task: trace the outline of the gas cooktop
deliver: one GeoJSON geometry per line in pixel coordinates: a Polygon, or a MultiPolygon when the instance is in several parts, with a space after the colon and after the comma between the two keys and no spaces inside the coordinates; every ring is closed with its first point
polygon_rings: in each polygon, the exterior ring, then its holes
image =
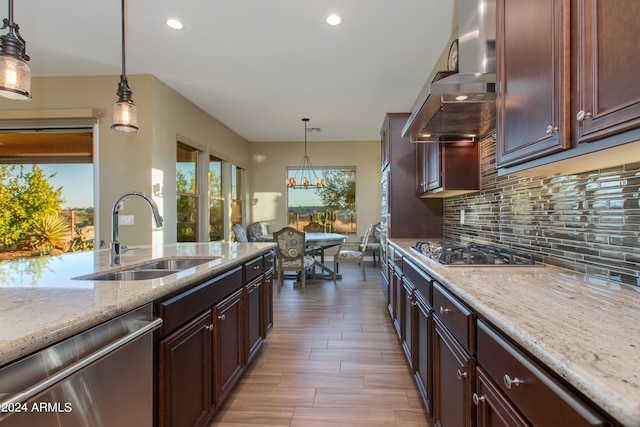
{"type": "Polygon", "coordinates": [[[426,242],[418,241],[415,245],[411,247],[412,250],[441,264],[449,266],[466,266],[471,265],[500,266],[542,266],[543,264],[536,262],[531,254],[511,249],[501,248],[496,246],[477,243],[474,242],[466,244],[455,242],[426,242]]]}

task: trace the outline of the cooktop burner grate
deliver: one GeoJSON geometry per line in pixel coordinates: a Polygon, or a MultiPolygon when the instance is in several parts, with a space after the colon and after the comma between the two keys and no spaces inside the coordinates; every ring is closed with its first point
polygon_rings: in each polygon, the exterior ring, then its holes
{"type": "Polygon", "coordinates": [[[511,249],[473,242],[465,245],[457,242],[428,242],[418,241],[415,245],[411,247],[414,251],[434,260],[444,265],[481,265],[504,266],[517,265],[521,266],[532,265],[543,265],[535,262],[532,254],[527,253],[511,249]]]}

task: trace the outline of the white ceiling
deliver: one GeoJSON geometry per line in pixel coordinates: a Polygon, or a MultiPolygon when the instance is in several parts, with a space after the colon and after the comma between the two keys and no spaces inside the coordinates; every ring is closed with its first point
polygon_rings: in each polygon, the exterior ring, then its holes
{"type": "MultiPolygon", "coordinates": [[[[384,113],[410,110],[456,26],[454,12],[455,0],[128,0],[127,5],[127,35],[126,54],[127,74],[152,74],[249,141],[301,141],[304,135],[302,117],[310,117],[308,126],[322,129],[309,140],[324,141],[378,140],[384,113]],[[338,27],[329,27],[324,20],[329,13],[339,13],[345,21],[338,27]],[[168,17],[180,18],[185,28],[178,32],[165,26],[168,17]]],[[[26,41],[32,76],[114,75],[114,98],[121,66],[121,0],[14,0],[14,19],[26,41]]],[[[3,2],[0,17],[7,16],[7,3],[3,2]]],[[[131,85],[134,103],[136,87],[131,85]]]]}

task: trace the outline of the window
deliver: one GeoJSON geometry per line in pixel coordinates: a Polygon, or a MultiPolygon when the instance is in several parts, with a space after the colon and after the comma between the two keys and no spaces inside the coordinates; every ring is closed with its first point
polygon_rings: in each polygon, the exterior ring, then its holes
{"type": "Polygon", "coordinates": [[[3,255],[14,257],[49,254],[56,250],[69,251],[91,250],[94,246],[94,189],[93,132],[91,128],[80,128],[72,130],[49,130],[9,131],[0,133],[0,194],[10,195],[0,200],[0,209],[4,214],[0,226],[0,241],[6,250],[23,249],[14,254],[3,251],[3,255]],[[39,226],[45,218],[54,216],[59,225],[49,224],[49,231],[39,226]],[[27,220],[18,213],[28,211],[27,220]],[[34,245],[34,235],[40,244],[34,245]]]}
{"type": "Polygon", "coordinates": [[[242,218],[243,198],[243,174],[244,170],[236,165],[232,165],[231,199],[231,224],[242,223],[243,217],[242,218]]]}
{"type": "Polygon", "coordinates": [[[222,170],[223,160],[210,155],[209,162],[209,241],[224,240],[224,204],[222,176],[222,170]]]}
{"type": "Polygon", "coordinates": [[[198,225],[199,215],[198,208],[199,204],[198,173],[197,163],[198,154],[198,150],[178,141],[177,148],[176,175],[177,218],[177,242],[194,242],[198,240],[198,225]]]}
{"type": "MultiPolygon", "coordinates": [[[[288,225],[297,229],[302,230],[304,226],[311,222],[317,222],[325,225],[325,231],[345,234],[356,234],[356,228],[356,180],[356,168],[346,168],[342,169],[330,169],[318,170],[319,176],[325,177],[325,188],[315,188],[305,189],[288,187],[288,225]]],[[[300,173],[300,169],[287,169],[287,179],[300,173]]]]}

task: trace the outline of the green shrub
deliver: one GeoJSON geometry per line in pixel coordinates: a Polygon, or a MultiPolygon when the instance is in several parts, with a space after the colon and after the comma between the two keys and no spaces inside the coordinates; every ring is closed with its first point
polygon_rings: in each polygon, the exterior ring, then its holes
{"type": "Polygon", "coordinates": [[[63,217],[55,215],[48,215],[43,218],[34,224],[30,233],[30,240],[34,253],[38,255],[48,255],[56,250],[64,251],[68,244],[69,230],[69,226],[63,217]]]}

